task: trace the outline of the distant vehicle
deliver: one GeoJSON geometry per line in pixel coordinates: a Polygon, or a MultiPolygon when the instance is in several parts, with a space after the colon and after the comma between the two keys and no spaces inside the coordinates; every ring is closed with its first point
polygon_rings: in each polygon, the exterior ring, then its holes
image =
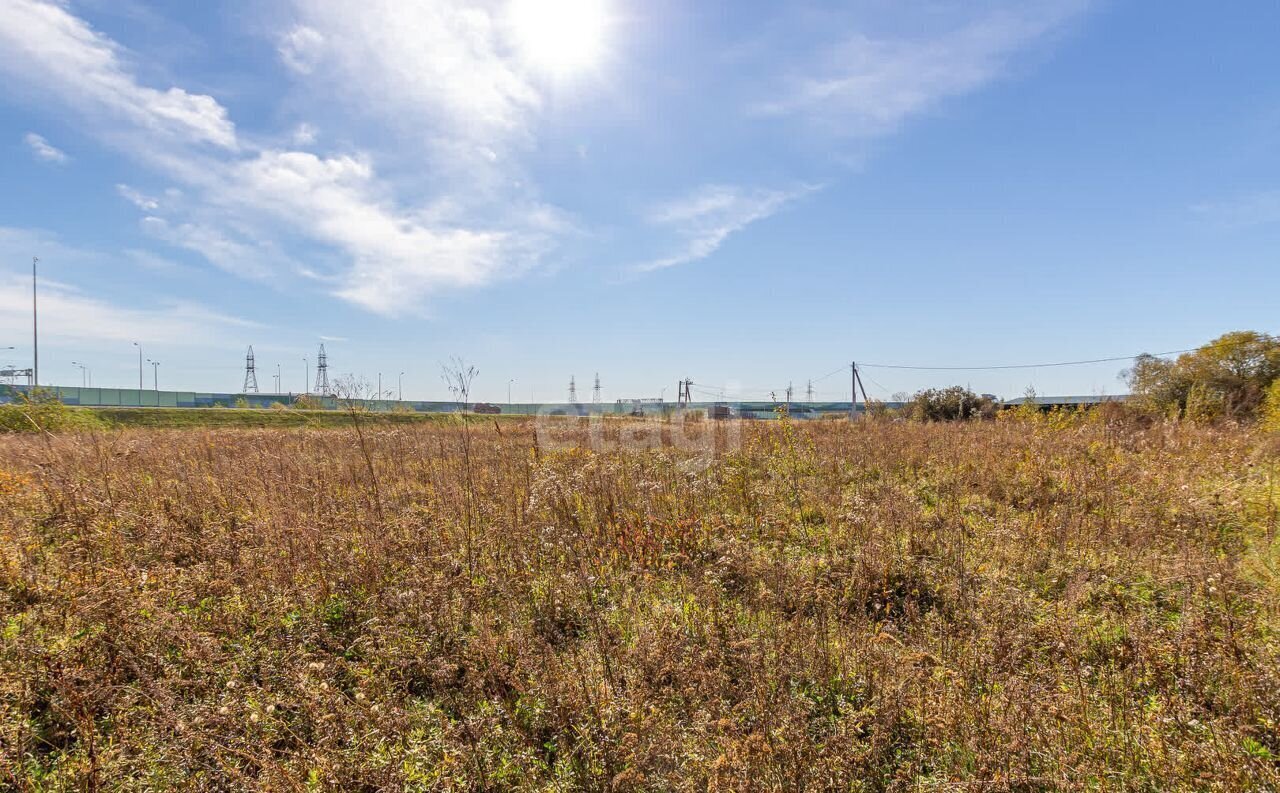
{"type": "Polygon", "coordinates": [[[481,414],[500,414],[502,411],[500,406],[489,403],[476,403],[473,407],[473,412],[481,414]]]}

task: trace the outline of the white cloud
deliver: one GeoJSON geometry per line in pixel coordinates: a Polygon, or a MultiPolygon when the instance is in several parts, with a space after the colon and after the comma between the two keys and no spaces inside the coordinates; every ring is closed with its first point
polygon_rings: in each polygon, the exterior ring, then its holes
{"type": "MultiPolygon", "coordinates": [[[[84,340],[129,342],[135,340],[190,344],[211,338],[221,329],[242,329],[259,327],[254,323],[219,313],[198,304],[184,301],[169,301],[158,308],[148,309],[120,306],[85,294],[68,285],[42,278],[40,286],[40,332],[42,341],[59,342],[79,342],[84,340]]],[[[30,331],[31,286],[28,277],[13,274],[0,280],[0,332],[10,338],[20,338],[30,331]]]]}
{"type": "Polygon", "coordinates": [[[35,0],[0,0],[0,68],[29,82],[50,88],[63,99],[79,109],[129,121],[165,136],[232,149],[237,145],[235,130],[224,108],[210,96],[189,93],[177,87],[160,90],[141,85],[122,63],[123,52],[113,41],[98,33],[60,4],[35,0]]]}
{"type": "Polygon", "coordinates": [[[318,130],[311,124],[304,122],[298,125],[294,130],[291,136],[292,143],[297,146],[305,146],[313,144],[316,140],[318,135],[318,130]]]}
{"type": "Polygon", "coordinates": [[[808,64],[779,91],[783,96],[759,103],[751,109],[760,115],[799,115],[840,136],[872,136],[893,132],[904,120],[928,111],[942,100],[974,91],[1004,73],[1012,57],[1042,42],[1087,7],[1084,0],[1047,0],[1024,3],[971,20],[936,35],[916,38],[875,37],[860,33],[851,34],[835,46],[822,50],[817,62],[808,64]]]}
{"type": "Polygon", "coordinates": [[[65,164],[69,158],[63,151],[49,144],[43,136],[30,131],[24,137],[24,142],[29,146],[36,157],[47,162],[58,164],[65,164]]]}
{"type": "Polygon", "coordinates": [[[213,264],[232,274],[251,279],[264,279],[276,269],[276,265],[284,261],[283,257],[268,250],[266,244],[234,238],[219,228],[198,223],[186,222],[175,224],[156,216],[146,216],[141,221],[142,229],[152,236],[169,244],[196,252],[213,264]]]}
{"type": "Polygon", "coordinates": [[[318,31],[305,25],[297,25],[280,37],[277,49],[282,61],[291,69],[300,74],[310,74],[322,56],[326,38],[318,31]]]}
{"type": "MultiPolygon", "coordinates": [[[[198,345],[219,331],[260,327],[256,323],[217,312],[197,303],[146,296],[147,308],[123,306],[95,296],[90,296],[49,276],[54,272],[70,272],[78,268],[119,268],[134,263],[155,266],[160,260],[148,251],[130,250],[119,257],[65,243],[57,235],[41,230],[0,226],[0,261],[29,261],[32,254],[39,255],[42,261],[40,284],[40,334],[42,340],[83,343],[109,341],[154,340],[177,345],[198,345]]],[[[0,274],[0,338],[23,339],[30,333],[31,286],[29,270],[21,269],[0,274]]]]}
{"type": "Polygon", "coordinates": [[[261,212],[273,214],[311,237],[341,248],[355,261],[351,271],[342,275],[338,295],[372,310],[393,313],[409,309],[436,288],[481,285],[497,275],[509,252],[509,234],[502,232],[428,227],[411,215],[379,202],[373,168],[368,161],[349,157],[321,158],[309,153],[266,151],[255,159],[239,163],[227,184],[228,198],[253,205],[261,212]]]}
{"type": "MultiPolygon", "coordinates": [[[[197,252],[217,266],[242,277],[265,278],[285,272],[316,277],[341,298],[380,313],[413,311],[441,289],[477,286],[532,265],[564,227],[557,212],[521,195],[496,203],[481,190],[450,192],[419,206],[401,205],[364,152],[324,158],[306,152],[265,149],[238,138],[226,110],[215,99],[172,88],[162,92],[142,85],[126,66],[122,49],[59,5],[39,0],[0,0],[0,68],[78,109],[111,121],[95,129],[104,139],[184,186],[181,200],[162,202],[122,184],[116,190],[146,213],[141,226],[156,239],[197,252]],[[343,254],[343,264],[335,268],[323,255],[305,270],[281,249],[294,243],[319,244],[343,254]]],[[[520,122],[521,108],[537,104],[534,92],[506,67],[491,36],[489,15],[449,1],[405,6],[390,1],[375,9],[304,3],[317,24],[300,23],[281,43],[281,54],[296,71],[331,68],[369,88],[385,76],[396,90],[409,90],[408,107],[434,108],[444,114],[452,153],[465,152],[491,170],[471,174],[473,182],[519,181],[495,171],[497,156],[484,140],[506,137],[520,122]]],[[[297,145],[314,142],[315,129],[304,123],[292,135],[297,145]]]]}
{"type": "Polygon", "coordinates": [[[129,260],[146,269],[157,272],[170,272],[180,269],[181,265],[167,258],[158,255],[150,251],[139,249],[127,249],[122,252],[129,260]]]}
{"type": "Polygon", "coordinates": [[[422,0],[410,4],[394,0],[373,0],[360,4],[328,2],[324,0],[293,0],[304,28],[325,44],[310,70],[385,121],[414,127],[419,138],[424,137],[441,165],[463,156],[462,170],[492,159],[507,146],[526,144],[531,138],[532,117],[545,102],[531,75],[522,67],[503,31],[500,4],[494,0],[422,0]]]}
{"type": "Polygon", "coordinates": [[[135,264],[155,270],[177,268],[177,264],[164,259],[152,252],[140,249],[125,249],[122,256],[67,244],[57,235],[43,230],[0,226],[0,261],[13,262],[29,261],[31,256],[36,255],[43,261],[62,267],[78,267],[98,269],[105,267],[124,267],[135,264]]]}
{"type": "Polygon", "coordinates": [[[786,205],[820,188],[808,186],[790,190],[749,189],[737,186],[707,185],[680,199],[657,207],[650,213],[649,219],[652,224],[670,229],[683,239],[682,247],[677,253],[640,264],[635,269],[639,271],[653,271],[691,262],[712,255],[732,235],[759,221],[772,216],[786,205]]]}
{"type": "Polygon", "coordinates": [[[125,184],[117,184],[116,189],[118,194],[140,209],[147,212],[153,212],[160,208],[160,204],[158,200],[139,191],[125,184]]]}
{"type": "Polygon", "coordinates": [[[1223,228],[1237,229],[1276,223],[1280,223],[1280,191],[1261,191],[1227,200],[1201,203],[1193,206],[1192,211],[1223,228]]]}

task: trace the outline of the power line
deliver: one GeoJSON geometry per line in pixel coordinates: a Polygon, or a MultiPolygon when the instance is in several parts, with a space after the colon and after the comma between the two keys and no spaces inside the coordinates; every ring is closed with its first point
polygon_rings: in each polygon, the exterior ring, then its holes
{"type": "MultiPolygon", "coordinates": [[[[1148,353],[1094,359],[1045,363],[974,366],[933,366],[882,364],[866,363],[861,366],[886,369],[937,371],[973,371],[1044,368],[1083,365],[1131,360],[1148,353]]],[[[1161,357],[1195,351],[1201,348],[1184,349],[1150,354],[1154,357],[1161,357]]]]}
{"type": "MultiPolygon", "coordinates": [[[[1017,364],[974,366],[934,366],[866,363],[859,364],[859,369],[868,368],[925,371],[984,371],[1050,368],[1105,363],[1132,360],[1143,355],[1162,357],[1196,351],[1203,348],[1197,347],[1149,354],[1147,353],[1092,359],[1029,364],[1017,364]]],[[[812,378],[811,383],[817,383],[849,370],[849,365],[845,364],[819,377],[812,378]]],[[[738,393],[744,395],[748,393],[772,394],[777,391],[786,391],[789,387],[779,389],[741,388],[738,393]]],[[[723,398],[729,395],[724,389],[709,390],[705,388],[697,389],[707,395],[723,398]]],[[[875,385],[883,392],[889,393],[886,387],[867,377],[875,385]]]]}

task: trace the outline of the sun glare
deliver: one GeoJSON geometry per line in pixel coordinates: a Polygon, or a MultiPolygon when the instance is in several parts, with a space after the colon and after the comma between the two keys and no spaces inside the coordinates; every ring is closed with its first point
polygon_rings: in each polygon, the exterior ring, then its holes
{"type": "Polygon", "coordinates": [[[558,78],[571,76],[599,65],[604,55],[607,20],[606,8],[607,0],[512,0],[509,9],[509,21],[514,41],[520,56],[532,68],[558,78]]]}

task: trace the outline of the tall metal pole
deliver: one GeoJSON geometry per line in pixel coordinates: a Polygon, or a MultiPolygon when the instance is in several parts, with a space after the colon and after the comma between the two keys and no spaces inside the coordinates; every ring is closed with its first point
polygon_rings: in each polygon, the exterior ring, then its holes
{"type": "Polygon", "coordinates": [[[158,370],[159,362],[148,359],[148,363],[150,363],[153,367],[153,390],[158,392],[158,370]]]}
{"type": "Polygon", "coordinates": [[[37,291],[37,271],[38,257],[32,257],[32,295],[33,317],[33,385],[38,387],[38,368],[39,364],[38,353],[38,314],[37,291]]]}
{"type": "Polygon", "coordinates": [[[305,372],[304,387],[304,394],[309,394],[310,390],[309,369],[309,362],[308,358],[304,357],[305,372]]]}
{"type": "Polygon", "coordinates": [[[139,373],[139,391],[143,391],[143,352],[139,342],[136,341],[131,344],[138,347],[139,373]]]}
{"type": "Polygon", "coordinates": [[[379,401],[381,400],[383,395],[382,384],[382,374],[380,371],[378,374],[378,393],[377,397],[379,401]]]}
{"type": "Polygon", "coordinates": [[[398,395],[397,397],[398,401],[403,401],[403,385],[402,381],[404,372],[403,371],[398,374],[398,395]]]}
{"type": "Polygon", "coordinates": [[[857,379],[856,362],[851,362],[851,394],[850,421],[854,420],[856,416],[857,379]]]}
{"type": "Polygon", "coordinates": [[[514,379],[510,379],[508,383],[508,406],[510,407],[512,403],[512,395],[511,397],[512,389],[512,384],[514,383],[514,379]]]}

